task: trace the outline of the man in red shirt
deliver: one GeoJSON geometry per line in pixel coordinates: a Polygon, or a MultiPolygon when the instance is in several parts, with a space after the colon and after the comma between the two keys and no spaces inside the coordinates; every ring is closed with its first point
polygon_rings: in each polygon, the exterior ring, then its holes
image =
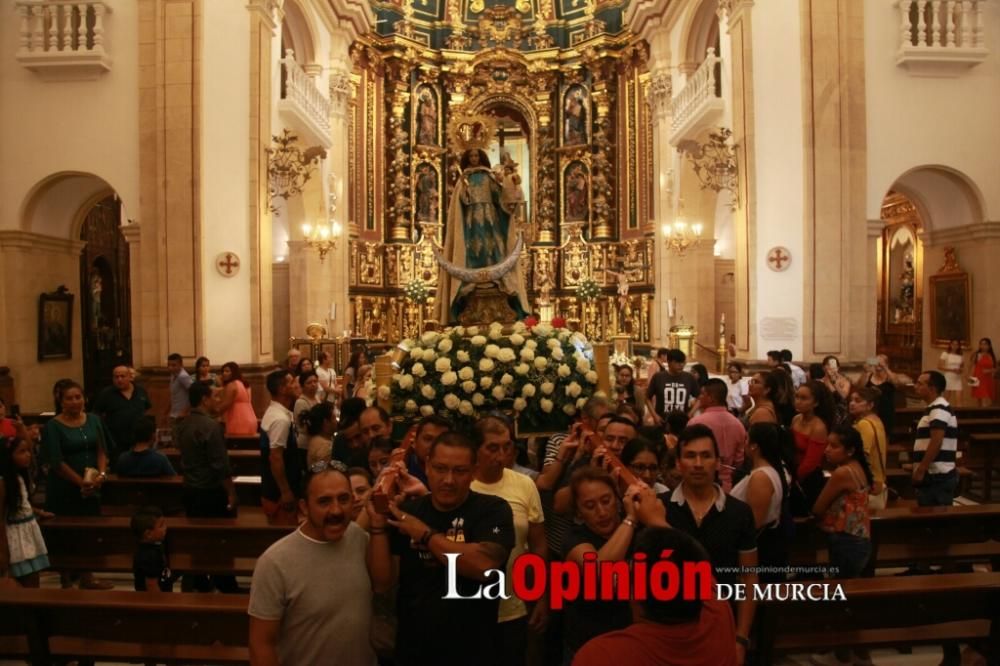
{"type": "MultiPolygon", "coordinates": [[[[734,619],[728,603],[714,599],[685,601],[680,595],[675,600],[656,600],[651,594],[644,602],[631,602],[634,624],[623,630],[606,633],[587,642],[575,655],[572,666],[604,666],[617,663],[633,666],[732,666],[738,665],[734,619]]],[[[708,557],[703,548],[687,534],[667,527],[647,527],[636,539],[635,553],[645,553],[649,564],[656,562],[664,550],[673,551],[669,558],[682,571],[684,562],[706,561],[708,557]]]]}

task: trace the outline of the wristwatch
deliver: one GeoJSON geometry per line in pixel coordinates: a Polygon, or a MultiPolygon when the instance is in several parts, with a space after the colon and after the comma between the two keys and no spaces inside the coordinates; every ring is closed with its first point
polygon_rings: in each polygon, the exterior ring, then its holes
{"type": "Polygon", "coordinates": [[[636,525],[636,522],[632,519],[627,517],[625,518],[624,518],[622,522],[627,525],[633,529],[635,529],[636,525]]]}

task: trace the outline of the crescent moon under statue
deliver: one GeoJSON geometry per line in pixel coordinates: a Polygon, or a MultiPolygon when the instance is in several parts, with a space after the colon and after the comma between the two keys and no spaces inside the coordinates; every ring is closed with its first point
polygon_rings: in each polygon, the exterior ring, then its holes
{"type": "Polygon", "coordinates": [[[436,246],[432,246],[435,258],[441,267],[452,277],[466,283],[483,283],[492,281],[497,282],[515,267],[523,249],[523,236],[518,234],[516,243],[510,254],[501,262],[487,267],[472,269],[461,267],[447,261],[442,254],[441,249],[436,246]]]}

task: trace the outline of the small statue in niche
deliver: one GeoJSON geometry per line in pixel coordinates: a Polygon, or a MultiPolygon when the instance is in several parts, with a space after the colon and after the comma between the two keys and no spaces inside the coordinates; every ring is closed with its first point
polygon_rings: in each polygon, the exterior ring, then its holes
{"type": "Polygon", "coordinates": [[[894,323],[910,323],[914,322],[915,292],[914,282],[915,278],[914,259],[912,252],[907,252],[903,260],[903,270],[900,276],[900,290],[893,316],[894,323]]]}
{"type": "Polygon", "coordinates": [[[90,282],[91,300],[91,317],[90,326],[92,330],[96,331],[101,324],[102,306],[103,282],[99,269],[96,266],[91,268],[90,282]]]}
{"type": "Polygon", "coordinates": [[[628,273],[623,264],[618,263],[618,271],[613,271],[609,269],[605,269],[606,274],[617,278],[617,292],[619,309],[623,320],[629,308],[628,305],[628,298],[629,288],[628,273]]]}

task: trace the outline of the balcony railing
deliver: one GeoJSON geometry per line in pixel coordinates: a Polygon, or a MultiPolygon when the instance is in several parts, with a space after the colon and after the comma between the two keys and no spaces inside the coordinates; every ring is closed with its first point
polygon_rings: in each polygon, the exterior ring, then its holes
{"type": "Polygon", "coordinates": [[[93,79],[110,70],[112,61],[108,50],[103,18],[113,10],[103,1],[76,2],[69,0],[16,0],[15,7],[20,18],[19,39],[17,58],[22,65],[48,80],[93,79]]]}
{"type": "Polygon", "coordinates": [[[693,139],[700,130],[706,127],[718,125],[724,106],[721,91],[720,75],[722,59],[715,55],[715,48],[709,48],[705,60],[688,78],[685,84],[678,94],[671,99],[671,135],[670,142],[673,146],[686,139],[693,139]]]}
{"type": "Polygon", "coordinates": [[[307,143],[316,142],[327,148],[331,147],[330,125],[331,101],[323,95],[314,78],[295,60],[293,51],[289,48],[281,60],[281,98],[279,102],[279,110],[285,117],[286,121],[310,139],[307,143]]]}
{"type": "Polygon", "coordinates": [[[900,11],[899,44],[897,55],[897,65],[905,67],[917,74],[935,76],[954,76],[986,59],[989,53],[985,45],[985,28],[984,3],[988,0],[898,0],[897,5],[900,11]]]}

